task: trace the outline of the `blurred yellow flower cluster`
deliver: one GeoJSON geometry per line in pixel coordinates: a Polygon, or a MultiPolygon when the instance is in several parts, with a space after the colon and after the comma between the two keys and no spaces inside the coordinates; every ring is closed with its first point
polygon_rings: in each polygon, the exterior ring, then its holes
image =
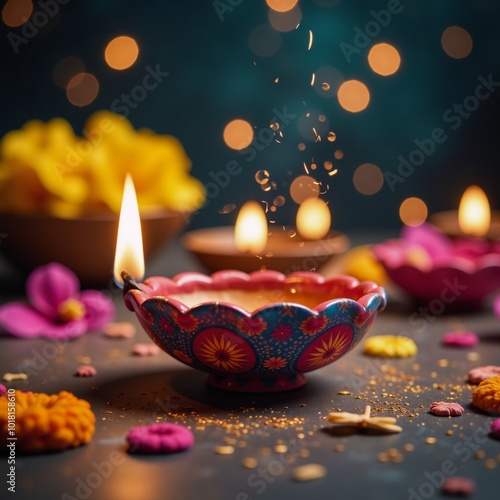
{"type": "Polygon", "coordinates": [[[92,115],[86,123],[82,137],[77,136],[68,122],[60,118],[53,119],[46,123],[36,120],[28,122],[19,130],[11,131],[2,138],[0,144],[0,212],[33,213],[46,213],[57,217],[70,218],[106,211],[119,213],[125,176],[129,172],[134,180],[141,212],[157,209],[170,209],[189,212],[199,208],[205,200],[204,186],[189,174],[191,164],[180,142],[172,136],[158,135],[147,129],[135,130],[127,120],[119,115],[106,111],[101,111],[92,115]]]}

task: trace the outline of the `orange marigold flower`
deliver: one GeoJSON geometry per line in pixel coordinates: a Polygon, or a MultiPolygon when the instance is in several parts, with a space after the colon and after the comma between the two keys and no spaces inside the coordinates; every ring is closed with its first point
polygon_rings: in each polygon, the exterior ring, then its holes
{"type": "Polygon", "coordinates": [[[15,394],[7,393],[0,397],[0,437],[4,443],[12,430],[9,426],[8,413],[9,402],[15,402],[16,417],[15,422],[16,447],[22,451],[27,452],[59,451],[72,447],[76,447],[89,442],[95,430],[95,416],[88,402],[78,398],[68,391],[63,391],[58,394],[48,395],[50,394],[15,391],[15,394]]]}
{"type": "Polygon", "coordinates": [[[500,413],[500,376],[496,376],[483,380],[474,390],[472,396],[472,403],[477,407],[488,412],[500,413]]]}

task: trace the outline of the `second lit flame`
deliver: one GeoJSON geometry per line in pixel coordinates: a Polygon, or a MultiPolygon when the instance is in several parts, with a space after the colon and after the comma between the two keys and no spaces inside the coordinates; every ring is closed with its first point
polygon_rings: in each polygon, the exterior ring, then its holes
{"type": "Polygon", "coordinates": [[[256,254],[263,252],[267,243],[267,234],[268,230],[266,216],[260,204],[254,201],[249,201],[243,205],[240,211],[236,222],[234,234],[236,247],[239,252],[246,252],[256,254]]]}
{"type": "Polygon", "coordinates": [[[468,235],[475,236],[485,236],[489,229],[491,216],[489,203],[486,195],[482,189],[477,186],[470,186],[464,193],[461,200],[458,213],[459,225],[462,232],[468,235]]]}
{"type": "Polygon", "coordinates": [[[122,285],[123,281],[121,277],[121,272],[126,271],[136,280],[140,280],[144,277],[145,268],[142,237],[141,224],[135,188],[131,176],[127,175],[125,182],[120,214],[114,266],[114,277],[117,284],[122,285]]]}
{"type": "Polygon", "coordinates": [[[300,206],[297,213],[296,221],[297,229],[302,237],[312,240],[317,240],[322,238],[328,234],[331,224],[331,216],[330,211],[326,203],[322,199],[312,197],[305,200],[300,206]]]}

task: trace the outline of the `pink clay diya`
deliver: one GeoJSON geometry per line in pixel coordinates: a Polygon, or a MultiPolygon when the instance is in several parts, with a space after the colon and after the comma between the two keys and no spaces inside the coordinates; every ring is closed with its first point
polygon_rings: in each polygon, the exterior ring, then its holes
{"type": "Polygon", "coordinates": [[[433,225],[425,223],[418,227],[405,227],[402,231],[401,238],[387,241],[373,246],[374,254],[384,267],[392,281],[415,299],[431,306],[435,300],[434,308],[440,312],[447,308],[479,308],[487,296],[500,288],[500,242],[492,242],[478,238],[461,238],[451,239],[433,225]]]}
{"type": "Polygon", "coordinates": [[[199,273],[182,273],[171,279],[163,277],[152,277],[138,284],[125,272],[121,273],[124,283],[124,300],[128,309],[135,312],[142,326],[153,341],[166,352],[186,365],[209,373],[208,383],[218,388],[243,392],[272,392],[298,388],[306,383],[303,373],[323,367],[335,361],[355,347],[366,333],[377,315],[386,305],[385,290],[372,281],[361,282],[349,276],[338,276],[327,280],[313,272],[303,272],[284,275],[276,271],[260,271],[249,274],[226,269],[209,276],[199,273]]]}

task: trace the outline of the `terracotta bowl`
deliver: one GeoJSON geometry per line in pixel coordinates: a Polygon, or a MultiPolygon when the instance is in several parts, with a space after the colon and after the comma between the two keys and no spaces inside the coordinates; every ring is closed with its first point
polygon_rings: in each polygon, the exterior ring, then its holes
{"type": "MultiPolygon", "coordinates": [[[[0,231],[4,236],[0,241],[0,250],[5,257],[22,271],[28,272],[40,265],[55,261],[61,263],[74,271],[85,285],[106,285],[112,278],[112,274],[118,224],[118,215],[109,213],[89,216],[76,219],[63,219],[41,214],[25,215],[0,213],[0,231]]],[[[141,216],[145,257],[152,255],[185,226],[187,219],[186,214],[170,211],[157,211],[141,216]]]]}
{"type": "Polygon", "coordinates": [[[326,279],[315,273],[303,272],[284,275],[276,271],[260,271],[250,274],[226,269],[210,276],[199,273],[182,273],[171,279],[163,277],[153,277],[138,285],[124,272],[124,300],[128,309],[135,312],[144,329],[155,343],[166,352],[186,365],[210,373],[207,383],[218,388],[243,392],[264,392],[288,390],[302,386],[305,382],[304,373],[321,368],[335,361],[355,347],[366,333],[377,315],[386,305],[385,290],[372,281],[359,282],[348,275],[326,279]]]}

